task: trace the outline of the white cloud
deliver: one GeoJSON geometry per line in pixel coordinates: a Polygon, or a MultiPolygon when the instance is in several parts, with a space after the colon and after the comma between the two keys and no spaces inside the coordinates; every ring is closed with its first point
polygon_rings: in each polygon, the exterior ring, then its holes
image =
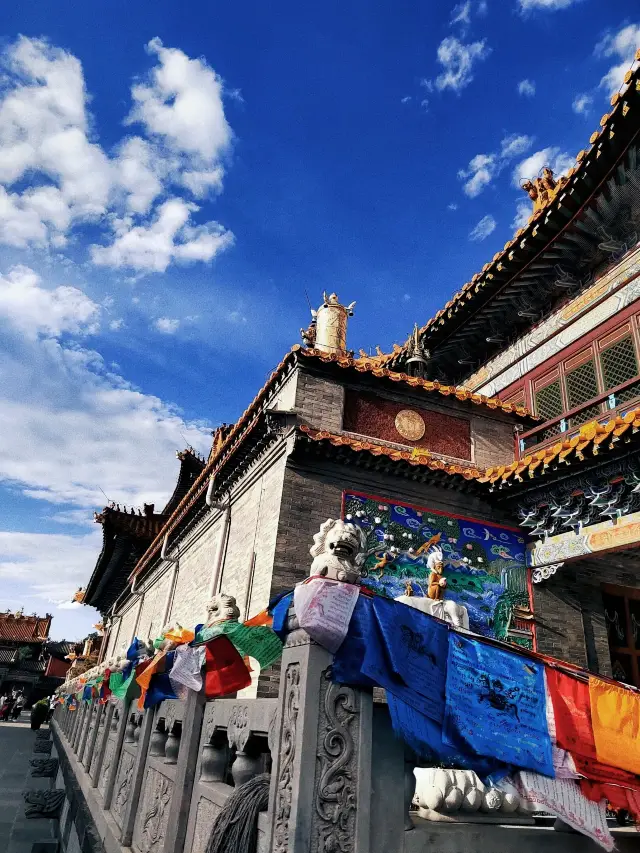
{"type": "Polygon", "coordinates": [[[91,136],[92,119],[87,110],[88,97],[81,64],[75,56],[42,40],[20,37],[0,54],[0,243],[18,248],[63,248],[74,227],[94,223],[111,243],[92,250],[96,263],[130,267],[142,271],[162,271],[173,261],[189,262],[208,261],[233,239],[216,221],[195,225],[187,220],[196,209],[188,198],[205,199],[222,191],[225,161],[232,142],[232,132],[224,114],[222,81],[203,59],[191,59],[179,50],[165,47],[155,38],[147,47],[156,64],[145,78],[132,87],[133,107],[125,122],[139,125],[143,134],[123,138],[110,154],[91,136]],[[158,257],[152,257],[158,224],[166,226],[168,213],[180,204],[187,213],[180,230],[158,244],[158,257]],[[144,235],[144,261],[139,263],[144,235]]]}
{"type": "Polygon", "coordinates": [[[157,210],[156,219],[149,224],[135,225],[130,219],[117,224],[115,240],[110,246],[104,247],[95,245],[91,246],[91,256],[94,264],[119,268],[123,267],[145,272],[164,272],[171,262],[211,261],[215,255],[233,243],[233,235],[216,222],[211,222],[198,226],[191,224],[191,214],[199,208],[175,197],[164,202],[157,210]]]}
{"type": "Polygon", "coordinates": [[[472,230],[469,235],[469,239],[473,241],[481,241],[487,238],[495,229],[497,223],[493,216],[487,215],[482,218],[472,230]]]}
{"type": "Polygon", "coordinates": [[[496,159],[494,155],[479,154],[473,157],[466,170],[459,170],[458,177],[465,180],[463,190],[468,197],[474,198],[480,194],[483,190],[491,181],[495,173],[497,165],[496,159]]]}
{"type": "Polygon", "coordinates": [[[522,79],[517,85],[517,90],[520,95],[527,97],[534,97],[536,90],[536,86],[535,82],[528,79],[522,79]]]}
{"type": "Polygon", "coordinates": [[[512,181],[515,187],[520,187],[524,180],[530,180],[538,176],[543,167],[547,166],[552,169],[556,177],[560,176],[575,164],[575,158],[565,152],[561,152],[559,147],[548,147],[536,152],[519,163],[514,170],[512,181]]]}
{"type": "Polygon", "coordinates": [[[566,8],[581,0],[518,0],[521,9],[525,11],[535,9],[539,9],[548,11],[552,11],[566,8]]]}
{"type": "MultiPolygon", "coordinates": [[[[129,505],[158,501],[170,490],[173,471],[170,460],[186,440],[200,449],[209,448],[208,432],[195,424],[185,423],[179,412],[156,397],[142,393],[107,366],[98,353],[74,343],[68,345],[50,335],[76,331],[82,333],[85,327],[76,319],[51,320],[44,336],[36,337],[22,323],[22,313],[12,310],[8,313],[15,321],[1,341],[6,347],[0,359],[0,480],[16,484],[27,494],[50,502],[80,508],[94,508],[105,503],[103,490],[110,498],[129,505]]],[[[17,276],[37,278],[32,271],[22,268],[5,277],[17,276]]],[[[49,294],[39,283],[28,286],[49,294]]],[[[84,324],[90,319],[86,310],[84,324]]]]}
{"type": "Polygon", "coordinates": [[[180,323],[179,319],[164,317],[160,317],[155,322],[155,328],[160,332],[166,334],[174,334],[179,327],[180,323]]]}
{"type": "Polygon", "coordinates": [[[519,201],[517,205],[515,217],[510,226],[515,230],[525,227],[531,217],[533,211],[531,203],[528,201],[519,201]]]}
{"type": "Polygon", "coordinates": [[[405,96],[401,98],[401,102],[402,104],[406,104],[410,102],[412,100],[412,96],[405,96]]]}
{"type": "Polygon", "coordinates": [[[109,329],[112,331],[118,331],[123,328],[124,324],[124,320],[121,318],[117,318],[109,322],[109,329]]]}
{"type": "Polygon", "coordinates": [[[451,89],[459,94],[472,81],[474,65],[488,56],[491,51],[484,40],[466,44],[455,37],[449,35],[440,44],[437,51],[437,61],[443,66],[444,71],[436,77],[435,86],[440,91],[451,89]]]}
{"type": "Polygon", "coordinates": [[[450,22],[451,25],[460,24],[469,25],[471,21],[471,0],[466,0],[466,2],[461,3],[455,7],[452,11],[450,22]]]}
{"type": "MultiPolygon", "coordinates": [[[[0,322],[5,326],[0,341],[0,484],[41,501],[52,522],[83,527],[91,521],[93,510],[106,504],[105,496],[127,506],[140,506],[146,502],[161,506],[171,492],[176,474],[175,451],[188,443],[206,453],[210,446],[210,432],[200,424],[185,421],[180,412],[169,404],[132,386],[112,367],[107,366],[98,352],[84,347],[78,339],[66,343],[66,336],[86,334],[98,317],[98,306],[77,288],[48,287],[28,268],[18,266],[0,279],[0,322]]],[[[86,584],[99,553],[102,539],[100,528],[95,524],[90,532],[55,534],[11,532],[0,533],[0,583],[5,601],[16,599],[41,613],[48,601],[54,614],[54,634],[60,635],[72,629],[86,632],[90,626],[87,610],[58,612],[78,586],[86,584]]]]}
{"type": "Polygon", "coordinates": [[[480,0],[477,7],[477,14],[480,16],[485,16],[488,12],[488,5],[487,0],[480,0]]]}
{"type": "Polygon", "coordinates": [[[447,205],[447,209],[451,211],[455,211],[458,209],[458,205],[455,203],[450,203],[447,205]]]}
{"type": "Polygon", "coordinates": [[[607,58],[613,58],[616,62],[602,78],[599,85],[606,90],[609,95],[617,91],[623,83],[623,78],[633,62],[636,50],[640,49],[640,24],[628,24],[616,32],[609,32],[596,47],[595,52],[596,56],[607,58]]]}
{"type": "Polygon", "coordinates": [[[214,163],[225,153],[231,141],[232,133],[225,116],[222,99],[223,85],[218,75],[201,60],[192,60],[179,50],[164,47],[160,39],[156,38],[148,43],[148,52],[157,57],[160,63],[152,70],[147,81],[133,86],[132,91],[134,105],[127,123],[141,122],[149,133],[163,138],[173,150],[199,156],[204,163],[214,163]]]}
{"type": "Polygon", "coordinates": [[[500,157],[504,159],[510,159],[520,155],[530,148],[533,143],[533,138],[524,134],[511,134],[504,138],[501,143],[500,157]]]}
{"type": "Polygon", "coordinates": [[[85,335],[97,332],[100,312],[100,307],[77,288],[69,286],[59,286],[53,289],[45,289],[42,285],[40,277],[29,268],[20,266],[13,268],[7,276],[0,275],[0,317],[31,338],[42,336],[56,337],[65,333],[85,335]]]}
{"type": "Polygon", "coordinates": [[[458,178],[464,181],[463,190],[469,198],[475,198],[489,185],[510,160],[526,151],[533,144],[533,138],[523,134],[512,134],[503,138],[501,142],[500,151],[496,153],[475,155],[471,160],[467,168],[459,170],[458,178]]]}
{"type": "Polygon", "coordinates": [[[572,106],[573,111],[578,114],[586,115],[589,111],[593,102],[593,98],[591,95],[583,93],[575,97],[572,106]]]}

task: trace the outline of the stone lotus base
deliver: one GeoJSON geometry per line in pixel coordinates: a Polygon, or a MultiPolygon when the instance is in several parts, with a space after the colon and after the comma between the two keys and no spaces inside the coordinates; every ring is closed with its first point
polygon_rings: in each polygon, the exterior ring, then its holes
{"type": "Polygon", "coordinates": [[[440,812],[427,808],[419,807],[417,815],[422,818],[433,822],[459,824],[482,824],[505,825],[535,826],[534,818],[519,814],[507,814],[500,812],[488,814],[477,812],[460,811],[453,813],[440,812]]]}

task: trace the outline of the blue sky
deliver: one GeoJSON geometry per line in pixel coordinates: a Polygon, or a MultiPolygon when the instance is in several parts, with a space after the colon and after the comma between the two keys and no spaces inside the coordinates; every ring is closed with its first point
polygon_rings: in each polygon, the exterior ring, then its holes
{"type": "Polygon", "coordinates": [[[473,0],[460,4],[424,3],[226,4],[192,2],[181,9],[165,0],[87,4],[35,0],[2,8],[0,60],[0,608],[54,613],[53,636],[75,638],[89,631],[96,614],[69,604],[71,593],[89,578],[102,541],[91,514],[110,498],[131,505],[167,500],[178,470],[174,452],[189,443],[208,451],[211,427],[237,418],[308,320],[305,289],[315,307],[325,289],[358,304],[349,331],[350,347],[388,347],[405,339],[415,320],[423,323],[508,240],[529,209],[518,182],[548,164],[564,171],[595,129],[640,42],[640,17],[619,0],[473,0]]]}

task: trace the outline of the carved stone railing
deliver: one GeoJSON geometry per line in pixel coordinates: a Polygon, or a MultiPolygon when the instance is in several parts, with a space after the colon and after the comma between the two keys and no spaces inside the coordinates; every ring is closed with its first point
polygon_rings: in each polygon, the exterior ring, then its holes
{"type": "MultiPolygon", "coordinates": [[[[234,789],[260,773],[270,772],[278,702],[274,699],[241,700],[236,698],[211,701],[205,706],[195,769],[195,781],[187,828],[185,849],[197,853],[204,853],[212,822],[234,789]]],[[[266,850],[268,831],[267,815],[263,814],[259,823],[259,850],[266,850]]]]}

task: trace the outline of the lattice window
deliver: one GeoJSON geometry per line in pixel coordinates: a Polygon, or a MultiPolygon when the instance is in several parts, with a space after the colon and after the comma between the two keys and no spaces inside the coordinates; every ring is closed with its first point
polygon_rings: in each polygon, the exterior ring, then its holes
{"type": "Polygon", "coordinates": [[[578,367],[566,374],[565,379],[569,410],[574,408],[587,401],[597,396],[599,392],[594,362],[591,360],[582,364],[578,367]]]}
{"type": "Polygon", "coordinates": [[[563,411],[563,406],[560,382],[561,381],[557,380],[540,389],[535,392],[535,401],[536,413],[544,420],[548,420],[561,415],[563,411]]]}
{"type": "Polygon", "coordinates": [[[577,426],[598,418],[602,411],[600,404],[595,404],[580,411],[575,415],[571,417],[569,423],[571,427],[577,426]]]}
{"type": "Polygon", "coordinates": [[[638,376],[638,367],[632,338],[630,336],[617,342],[603,351],[600,356],[604,381],[606,389],[611,389],[638,376]]]}

